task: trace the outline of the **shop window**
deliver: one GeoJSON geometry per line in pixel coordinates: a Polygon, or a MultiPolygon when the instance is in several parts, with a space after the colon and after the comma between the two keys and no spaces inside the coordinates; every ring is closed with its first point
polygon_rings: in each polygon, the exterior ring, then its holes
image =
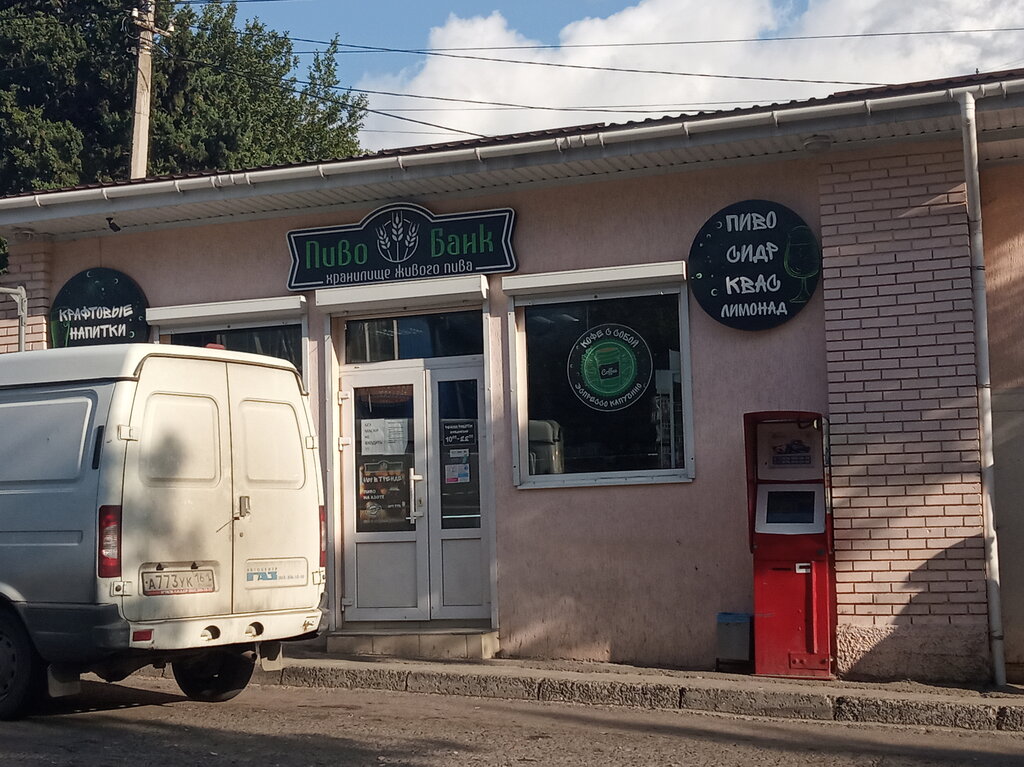
{"type": "Polygon", "coordinates": [[[539,485],[649,481],[678,481],[690,478],[688,412],[688,376],[682,344],[680,294],[676,291],[658,294],[527,303],[519,314],[525,345],[526,414],[520,413],[520,484],[539,485]]]}
{"type": "Polygon", "coordinates": [[[443,483],[440,490],[442,529],[467,528],[479,528],[481,521],[480,470],[480,451],[477,380],[469,379],[441,381],[437,383],[437,405],[439,428],[436,437],[443,468],[443,483]]]}
{"type": "Polygon", "coordinates": [[[169,343],[198,347],[214,344],[220,345],[229,350],[262,354],[287,360],[295,365],[301,376],[303,369],[302,336],[302,328],[300,324],[288,324],[290,325],[213,330],[206,331],[174,333],[169,336],[169,343]]]}
{"type": "Polygon", "coordinates": [[[350,320],[345,324],[346,363],[359,363],[483,354],[483,330],[482,317],[480,311],[467,311],[360,320],[350,320]]]}

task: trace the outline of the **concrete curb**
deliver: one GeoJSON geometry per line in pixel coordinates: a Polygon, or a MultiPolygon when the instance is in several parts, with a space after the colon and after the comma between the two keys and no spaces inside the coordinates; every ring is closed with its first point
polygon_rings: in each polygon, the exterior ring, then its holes
{"type": "Polygon", "coordinates": [[[256,671],[253,683],[327,689],[366,689],[515,700],[530,700],[652,709],[701,711],[771,718],[938,727],[980,731],[1024,732],[1024,703],[1008,697],[987,697],[978,693],[951,694],[895,693],[887,690],[847,689],[829,683],[794,685],[784,680],[684,678],[678,679],[664,675],[609,674],[508,667],[452,668],[448,664],[382,663],[331,659],[311,662],[290,659],[282,672],[256,671]]]}

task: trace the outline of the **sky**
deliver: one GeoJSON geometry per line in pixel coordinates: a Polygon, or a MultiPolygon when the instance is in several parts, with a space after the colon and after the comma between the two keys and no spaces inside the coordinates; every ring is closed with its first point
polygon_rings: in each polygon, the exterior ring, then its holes
{"type": "Polygon", "coordinates": [[[591,123],[620,123],[649,118],[802,99],[882,84],[902,83],[1024,66],[1024,4],[1002,0],[444,0],[240,0],[239,20],[256,16],[271,29],[290,35],[304,65],[319,47],[337,33],[343,45],[337,68],[343,85],[369,91],[370,109],[359,138],[364,149],[376,150],[591,123]],[[438,52],[449,55],[367,51],[345,45],[438,52]],[[918,34],[950,30],[1005,30],[951,34],[918,34]],[[809,40],[782,40],[778,37],[815,37],[809,40]],[[867,37],[821,38],[838,35],[872,35],[867,37]]]}

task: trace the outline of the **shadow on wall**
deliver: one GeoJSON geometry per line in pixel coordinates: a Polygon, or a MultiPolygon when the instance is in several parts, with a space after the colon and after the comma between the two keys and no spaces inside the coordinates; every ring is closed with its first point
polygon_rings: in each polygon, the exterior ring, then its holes
{"type": "MultiPolygon", "coordinates": [[[[737,503],[740,512],[725,538],[735,538],[737,545],[708,553],[709,544],[688,527],[686,514],[677,514],[676,528],[652,521],[660,512],[641,507],[606,521],[606,526],[577,529],[575,542],[577,550],[587,551],[587,556],[548,556],[516,571],[517,590],[532,597],[502,603],[501,647],[503,656],[620,663],[657,667],[713,670],[716,659],[717,614],[724,610],[751,611],[753,575],[748,550],[744,504],[737,503]],[[721,561],[745,561],[744,569],[724,579],[721,561]],[[646,553],[624,558],[623,551],[646,553]]],[[[542,512],[527,512],[536,514],[540,525],[542,512]]]]}
{"type": "Polygon", "coordinates": [[[853,680],[883,680],[906,679],[935,682],[986,682],[992,679],[991,655],[988,635],[984,541],[982,535],[975,535],[933,555],[910,572],[873,573],[873,580],[867,583],[839,581],[838,588],[854,589],[841,594],[837,630],[837,672],[841,677],[853,680]],[[854,615],[865,617],[874,615],[893,622],[888,625],[860,625],[843,622],[854,615]]]}
{"type": "MultiPolygon", "coordinates": [[[[975,534],[946,549],[937,551],[910,570],[865,573],[870,580],[859,584],[841,580],[838,587],[855,590],[843,593],[837,629],[837,675],[850,680],[892,680],[911,679],[924,682],[985,683],[993,678],[988,636],[983,537],[975,534]],[[879,617],[887,625],[860,625],[849,622],[854,615],[863,620],[879,617]]],[[[588,595],[562,588],[555,620],[527,621],[528,628],[515,638],[502,637],[502,653],[512,657],[543,657],[705,670],[715,667],[717,604],[713,573],[703,574],[692,566],[677,569],[674,577],[690,579],[689,589],[709,595],[706,609],[683,616],[668,603],[657,609],[646,603],[646,615],[629,606],[626,596],[612,614],[588,602],[588,595]]],[[[564,562],[547,576],[567,584],[585,581],[577,568],[591,565],[564,562]]],[[[608,561],[594,564],[594,577],[605,578],[619,565],[608,561]]],[[[641,570],[633,569],[632,579],[639,582],[641,570]]],[[[923,536],[928,528],[915,528],[923,536]]],[[[808,648],[791,648],[797,653],[808,648]]]]}

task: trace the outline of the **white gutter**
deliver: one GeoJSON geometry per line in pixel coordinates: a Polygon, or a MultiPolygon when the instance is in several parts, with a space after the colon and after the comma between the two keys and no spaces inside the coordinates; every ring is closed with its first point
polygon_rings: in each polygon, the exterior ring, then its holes
{"type": "Polygon", "coordinates": [[[985,266],[977,135],[975,95],[969,90],[958,95],[961,110],[968,221],[971,256],[974,333],[975,338],[981,470],[981,488],[989,628],[994,683],[1001,688],[1006,684],[1004,637],[1002,621],[998,541],[995,520],[993,427],[985,266]]]}
{"type": "Polygon", "coordinates": [[[26,345],[26,326],[28,314],[28,305],[26,288],[22,285],[14,288],[6,288],[0,287],[0,294],[6,294],[11,296],[16,303],[19,323],[18,328],[18,350],[21,352],[25,351],[26,345]]]}
{"type": "Polygon", "coordinates": [[[914,94],[831,104],[780,109],[757,113],[678,122],[670,125],[644,126],[631,129],[602,132],[598,134],[603,144],[612,144],[678,134],[690,135],[769,125],[780,125],[836,117],[874,114],[880,112],[946,103],[958,100],[960,94],[969,92],[980,98],[1024,92],[1024,78],[1015,80],[914,94]]]}
{"type": "Polygon", "coordinates": [[[522,142],[441,150],[433,152],[347,160],[309,165],[206,176],[166,181],[138,182],[118,186],[31,195],[0,199],[0,212],[34,208],[51,208],[58,205],[186,193],[193,190],[230,189],[278,182],[326,178],[337,175],[355,175],[377,171],[403,171],[414,166],[433,166],[462,161],[482,162],[490,158],[513,158],[550,151],[564,151],[573,147],[617,144],[683,136],[718,133],[744,128],[771,127],[836,117],[856,116],[959,101],[965,92],[981,98],[1024,92],[1024,78],[1010,81],[858,101],[777,109],[749,114],[687,120],[621,129],[607,129],[580,136],[537,139],[522,142]]]}

